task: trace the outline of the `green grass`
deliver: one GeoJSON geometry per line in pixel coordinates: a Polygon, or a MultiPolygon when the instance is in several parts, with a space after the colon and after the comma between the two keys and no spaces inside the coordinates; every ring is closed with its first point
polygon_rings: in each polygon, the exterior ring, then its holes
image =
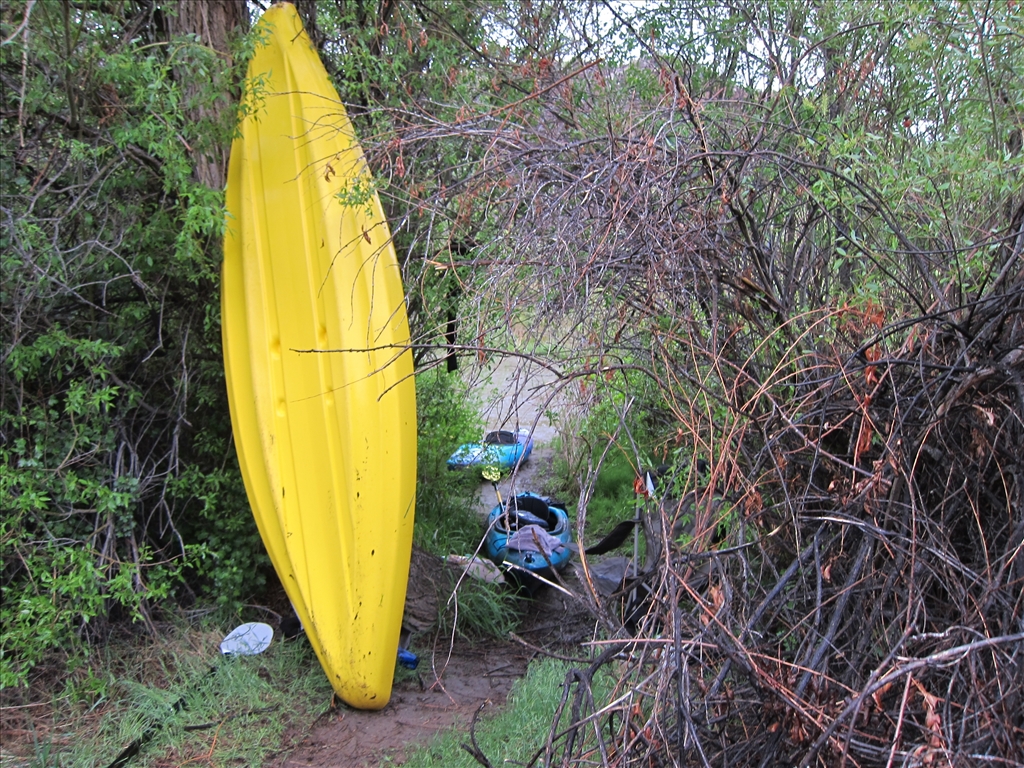
{"type": "Polygon", "coordinates": [[[287,725],[312,721],[329,702],[332,692],[307,642],[274,642],[262,656],[223,658],[218,644],[229,628],[175,626],[153,642],[142,645],[112,645],[75,670],[61,692],[45,703],[51,714],[36,717],[29,726],[35,735],[16,744],[5,743],[0,764],[4,768],[90,768],[106,766],[128,745],[154,725],[159,728],[139,754],[130,760],[132,768],[183,764],[192,760],[204,765],[261,765],[264,759],[281,748],[287,725]],[[178,712],[174,708],[179,699],[185,703],[178,712]]]}
{"type": "Polygon", "coordinates": [[[479,475],[448,471],[446,461],[459,444],[479,437],[481,426],[476,407],[460,378],[436,369],[417,376],[418,444],[416,516],[414,538],[416,544],[439,556],[474,551],[482,533],[481,522],[473,511],[479,475]]]}
{"type": "MultiPolygon", "coordinates": [[[[525,677],[516,683],[509,695],[507,705],[496,714],[489,716],[485,710],[475,731],[477,745],[494,766],[526,764],[544,743],[550,729],[554,714],[562,693],[562,686],[569,666],[564,662],[544,658],[531,664],[525,677]]],[[[441,734],[426,746],[414,750],[407,755],[406,768],[479,768],[479,763],[461,747],[470,742],[468,725],[441,734]]]]}
{"type": "Polygon", "coordinates": [[[450,634],[453,630],[461,636],[473,640],[493,638],[507,638],[510,631],[514,630],[519,618],[519,608],[515,595],[506,585],[499,583],[490,583],[471,577],[465,579],[459,586],[455,595],[443,609],[438,628],[442,634],[450,634]]]}
{"type": "Polygon", "coordinates": [[[610,531],[617,523],[634,518],[636,499],[634,489],[635,471],[626,458],[617,452],[609,452],[596,481],[593,493],[588,505],[586,523],[587,540],[583,543],[590,546],[610,531]]]}

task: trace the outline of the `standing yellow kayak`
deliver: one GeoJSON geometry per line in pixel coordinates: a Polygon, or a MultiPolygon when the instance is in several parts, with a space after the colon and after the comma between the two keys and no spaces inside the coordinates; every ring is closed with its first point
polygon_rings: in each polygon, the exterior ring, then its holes
{"type": "Polygon", "coordinates": [[[416,475],[416,416],[412,358],[400,271],[380,203],[352,126],[293,5],[282,3],[272,6],[259,21],[265,38],[248,67],[253,107],[232,147],[228,175],[222,297],[223,348],[233,431],[248,498],[268,553],[334,689],[348,705],[377,710],[389,702],[411,557],[416,475]]]}

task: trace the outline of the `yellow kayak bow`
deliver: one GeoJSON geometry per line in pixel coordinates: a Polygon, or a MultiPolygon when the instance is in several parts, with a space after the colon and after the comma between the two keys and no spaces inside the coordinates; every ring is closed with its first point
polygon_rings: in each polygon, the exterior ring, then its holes
{"type": "Polygon", "coordinates": [[[282,2],[271,7],[258,22],[266,37],[248,67],[251,110],[232,146],[228,175],[222,297],[223,350],[233,431],[248,498],[269,556],[335,691],[349,706],[379,710],[390,698],[410,563],[414,513],[416,461],[416,416],[412,358],[402,282],[387,223],[352,125],[293,6],[282,2]]]}

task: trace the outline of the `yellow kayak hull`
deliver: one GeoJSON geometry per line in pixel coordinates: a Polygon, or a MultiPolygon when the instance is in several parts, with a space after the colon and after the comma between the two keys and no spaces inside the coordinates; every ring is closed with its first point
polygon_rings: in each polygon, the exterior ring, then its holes
{"type": "Polygon", "coordinates": [[[350,121],[293,6],[283,3],[272,6],[259,21],[267,35],[248,67],[252,109],[233,144],[229,164],[222,286],[223,351],[233,431],[248,498],[266,549],[334,690],[349,706],[379,710],[391,695],[411,555],[416,477],[416,406],[408,323],[399,268],[384,215],[350,121]]]}

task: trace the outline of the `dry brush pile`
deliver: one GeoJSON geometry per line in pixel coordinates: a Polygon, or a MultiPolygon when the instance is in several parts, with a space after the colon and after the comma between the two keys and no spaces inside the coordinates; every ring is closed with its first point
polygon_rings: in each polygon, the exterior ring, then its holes
{"type": "MultiPolygon", "coordinates": [[[[512,353],[545,361],[582,403],[604,398],[622,417],[612,441],[640,462],[629,426],[633,410],[661,440],[659,458],[675,465],[681,486],[688,457],[707,457],[712,478],[682,504],[648,503],[648,564],[622,595],[647,594],[633,634],[624,629],[620,606],[588,595],[610,638],[591,665],[574,669],[538,765],[1009,765],[1024,762],[1024,393],[1024,208],[1018,194],[979,220],[971,194],[945,201],[893,192],[898,181],[877,164],[830,155],[822,124],[794,121],[800,109],[781,94],[721,93],[697,97],[668,69],[651,70],[663,95],[653,108],[634,99],[614,114],[594,95],[610,87],[597,68],[583,66],[567,82],[551,77],[543,131],[513,109],[446,126],[424,124],[403,136],[406,150],[453,133],[486,147],[455,195],[417,209],[443,251],[430,268],[458,276],[466,319],[456,349],[483,351],[504,342],[512,353]],[[456,233],[481,218],[504,227],[504,237],[460,245],[456,233]]],[[[890,132],[884,150],[911,165],[923,147],[890,132]]],[[[594,471],[581,482],[578,525],[583,536],[594,471]]]]}
{"type": "MultiPolygon", "coordinates": [[[[566,684],[569,705],[554,725],[550,764],[583,764],[591,758],[607,765],[941,765],[1018,764],[1024,759],[1024,497],[1024,274],[969,307],[879,329],[855,354],[807,365],[789,400],[764,408],[765,418],[735,431],[721,458],[719,487],[696,492],[682,512],[696,518],[694,539],[681,548],[669,535],[643,573],[652,596],[636,636],[609,643],[604,654],[566,684]],[[594,676],[610,671],[617,679],[612,696],[596,702],[590,688],[594,676]],[[725,521],[730,533],[710,547],[711,532],[725,521]]],[[[649,532],[673,532],[680,506],[653,504],[647,514],[665,518],[649,532]]]]}

